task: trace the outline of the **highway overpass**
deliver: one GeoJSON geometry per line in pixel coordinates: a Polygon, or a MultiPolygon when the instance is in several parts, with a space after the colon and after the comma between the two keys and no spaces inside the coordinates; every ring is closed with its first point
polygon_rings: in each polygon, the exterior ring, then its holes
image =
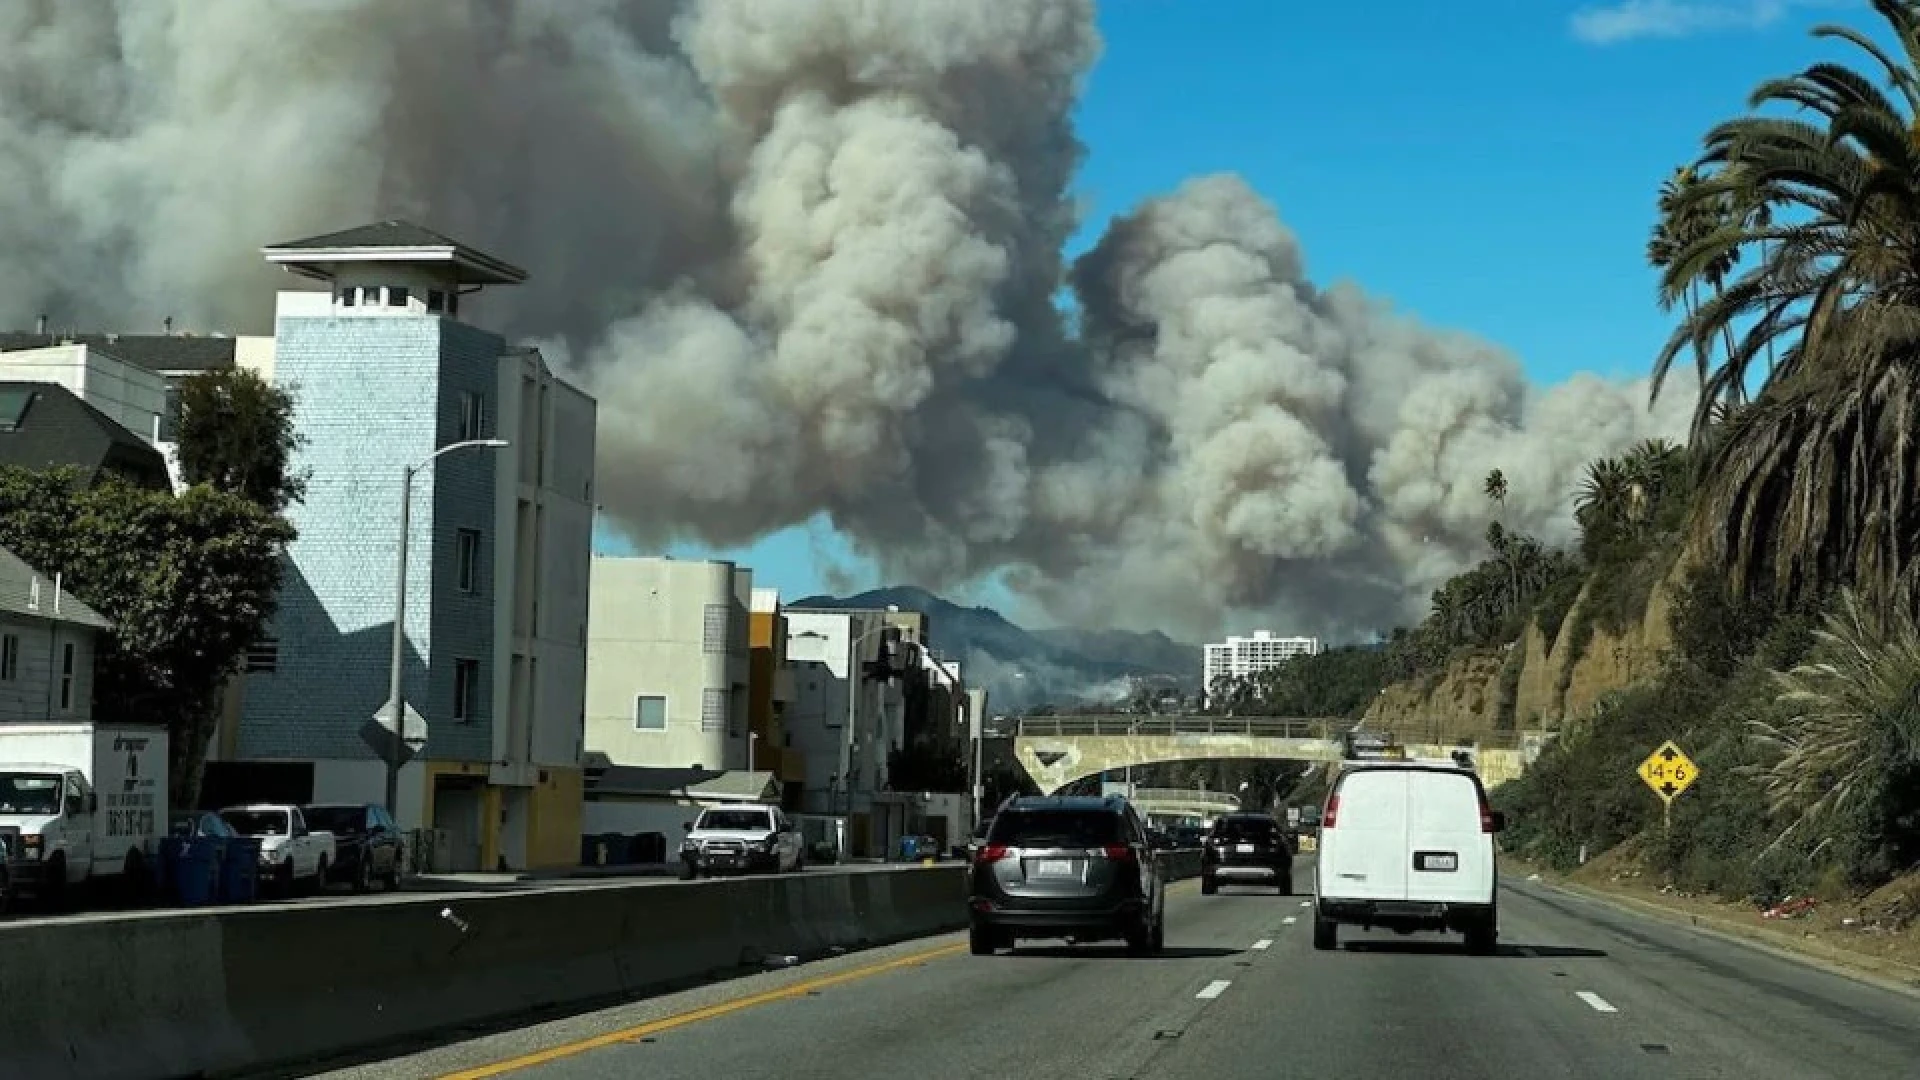
{"type": "MultiPolygon", "coordinates": [[[[1282,760],[1335,763],[1345,757],[1344,735],[1353,725],[1347,719],[1170,715],[1019,717],[1014,739],[1015,756],[1043,793],[1053,793],[1075,781],[1124,768],[1176,761],[1227,760],[1282,760]]],[[[1401,744],[1409,757],[1445,759],[1458,749],[1470,751],[1483,781],[1491,788],[1519,775],[1548,733],[1500,731],[1434,743],[1421,735],[1369,730],[1401,744]]]]}

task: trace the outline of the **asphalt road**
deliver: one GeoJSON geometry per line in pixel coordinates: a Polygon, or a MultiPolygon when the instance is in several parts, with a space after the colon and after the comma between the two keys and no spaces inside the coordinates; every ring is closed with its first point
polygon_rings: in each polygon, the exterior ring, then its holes
{"type": "MultiPolygon", "coordinates": [[[[849,1077],[1213,1080],[1304,1078],[1462,1080],[1550,1078],[1912,1078],[1920,1068],[1920,999],[1541,886],[1510,882],[1502,893],[1502,946],[1496,957],[1468,957],[1452,937],[1344,931],[1340,952],[1313,952],[1306,898],[1240,889],[1202,898],[1190,881],[1173,887],[1165,956],[1133,959],[1123,949],[1026,946],[1014,955],[972,958],[958,935],[924,940],[717,985],[328,1074],[327,1080],[512,1077],[528,1080],[725,1077],[729,1080],[844,1080],[849,1077]]],[[[1303,858],[1295,883],[1307,889],[1312,860],[1303,858]]]]}

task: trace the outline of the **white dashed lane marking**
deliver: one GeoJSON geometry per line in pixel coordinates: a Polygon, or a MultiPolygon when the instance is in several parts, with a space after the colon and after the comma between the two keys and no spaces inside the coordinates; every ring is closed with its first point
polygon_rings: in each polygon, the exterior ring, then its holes
{"type": "Polygon", "coordinates": [[[1252,944],[1251,948],[1255,951],[1264,951],[1270,948],[1274,942],[1270,939],[1261,939],[1252,944]]]}
{"type": "Polygon", "coordinates": [[[1287,916],[1282,919],[1283,925],[1294,925],[1297,921],[1297,917],[1293,916],[1287,916]]]}
{"type": "Polygon", "coordinates": [[[1218,998],[1232,983],[1227,980],[1213,980],[1195,996],[1200,1000],[1212,1000],[1218,998]]]}
{"type": "Polygon", "coordinates": [[[1575,995],[1596,1011],[1603,1013],[1616,1013],[1618,1010],[1603,998],[1593,992],[1581,991],[1575,995]]]}

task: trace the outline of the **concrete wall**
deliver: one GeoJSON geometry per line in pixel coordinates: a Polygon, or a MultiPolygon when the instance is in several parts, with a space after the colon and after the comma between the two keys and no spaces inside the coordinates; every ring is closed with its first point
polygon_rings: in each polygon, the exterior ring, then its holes
{"type": "Polygon", "coordinates": [[[745,692],[748,665],[745,648],[747,606],[737,598],[736,568],[732,563],[677,560],[655,557],[621,558],[600,557],[593,560],[587,699],[587,747],[621,765],[739,769],[746,768],[745,692]],[[637,699],[642,696],[666,698],[666,726],[662,731],[638,728],[637,699]]]}
{"type": "Polygon", "coordinates": [[[668,886],[635,886],[433,897],[354,905],[145,913],[96,919],[16,923],[0,926],[0,1049],[4,1075],[46,1080],[131,1080],[279,1069],[455,1028],[504,1021],[554,1007],[586,1008],[709,976],[757,968],[766,955],[820,956],[830,951],[940,933],[964,925],[964,866],[950,866],[869,873],[727,879],[668,886]]]}
{"type": "MultiPolygon", "coordinates": [[[[82,722],[91,719],[94,676],[95,632],[86,626],[0,613],[0,649],[13,648],[18,662],[14,672],[0,671],[0,722],[82,722]],[[60,709],[60,686],[64,646],[74,645],[74,682],[69,709],[60,709]]],[[[52,606],[52,579],[43,580],[43,603],[52,606]]]]}

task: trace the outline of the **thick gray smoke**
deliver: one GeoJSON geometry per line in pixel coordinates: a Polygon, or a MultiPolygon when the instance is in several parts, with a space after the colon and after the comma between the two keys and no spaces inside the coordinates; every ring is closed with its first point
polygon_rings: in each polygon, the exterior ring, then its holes
{"type": "Polygon", "coordinates": [[[44,311],[62,328],[150,330],[169,314],[189,328],[264,332],[278,279],[256,259],[260,244],[386,217],[411,217],[529,266],[534,281],[476,316],[544,345],[601,399],[601,496],[609,513],[641,545],[687,536],[731,546],[823,512],[891,577],[946,588],[995,570],[1060,619],[1207,634],[1250,622],[1337,635],[1382,627],[1419,610],[1427,590],[1478,556],[1490,510],[1480,482],[1496,466],[1509,477],[1508,524],[1557,539],[1568,535],[1568,495],[1586,461],[1649,435],[1681,433],[1690,403],[1674,392],[1650,416],[1644,386],[1582,379],[1542,392],[1494,346],[1406,321],[1352,288],[1312,286],[1296,241],[1265,202],[1233,176],[1203,177],[1119,220],[1072,274],[1082,325],[1069,335],[1052,299],[1068,276],[1059,252],[1075,226],[1073,104],[1099,49],[1092,0],[808,0],[575,0],[555,5],[484,0],[140,0],[0,3],[0,320],[19,328],[44,311]]]}

